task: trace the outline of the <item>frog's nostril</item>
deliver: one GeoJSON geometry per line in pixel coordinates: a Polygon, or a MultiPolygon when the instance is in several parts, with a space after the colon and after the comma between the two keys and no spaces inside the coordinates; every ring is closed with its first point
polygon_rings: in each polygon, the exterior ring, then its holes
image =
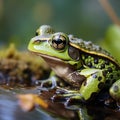
{"type": "Polygon", "coordinates": [[[38,36],[40,34],[37,32],[36,31],[35,36],[38,36]]]}

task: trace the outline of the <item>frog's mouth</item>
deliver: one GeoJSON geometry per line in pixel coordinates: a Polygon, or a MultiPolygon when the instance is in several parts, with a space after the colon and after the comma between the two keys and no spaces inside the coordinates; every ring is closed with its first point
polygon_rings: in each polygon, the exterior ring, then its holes
{"type": "Polygon", "coordinates": [[[69,75],[70,72],[71,74],[74,70],[74,66],[71,65],[67,63],[67,60],[66,62],[58,58],[57,58],[43,54],[34,52],[32,52],[32,53],[37,55],[43,58],[46,62],[53,70],[58,76],[64,76],[62,77],[69,75]]]}
{"type": "MultiPolygon", "coordinates": [[[[66,63],[62,60],[58,58],[51,56],[46,55],[44,54],[33,52],[32,53],[37,55],[41,57],[49,64],[51,63],[52,64],[56,64],[61,63],[64,64],[62,63],[66,64],[68,63],[66,63]]],[[[50,66],[52,67],[51,64],[50,66]]]]}

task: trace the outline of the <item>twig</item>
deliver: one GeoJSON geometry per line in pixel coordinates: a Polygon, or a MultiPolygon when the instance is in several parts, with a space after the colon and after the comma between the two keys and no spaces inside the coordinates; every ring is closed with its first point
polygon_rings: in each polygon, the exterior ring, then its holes
{"type": "Polygon", "coordinates": [[[120,26],[120,21],[114,10],[108,1],[109,0],[99,0],[100,3],[106,12],[109,16],[110,18],[113,22],[114,23],[120,26]]]}

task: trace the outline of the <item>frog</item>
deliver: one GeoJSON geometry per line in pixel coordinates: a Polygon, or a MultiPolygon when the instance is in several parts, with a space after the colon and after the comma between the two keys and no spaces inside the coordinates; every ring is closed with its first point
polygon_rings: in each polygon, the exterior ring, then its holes
{"type": "Polygon", "coordinates": [[[71,34],[67,34],[63,32],[55,32],[53,28],[51,26],[47,25],[43,25],[38,28],[36,32],[36,36],[31,39],[28,45],[28,50],[32,53],[41,57],[45,60],[52,70],[53,71],[49,78],[45,81],[42,81],[39,87],[40,90],[42,91],[55,88],[57,89],[55,93],[56,94],[52,96],[51,100],[61,99],[61,98],[65,100],[65,105],[67,105],[72,101],[78,100],[79,101],[84,103],[89,101],[95,98],[95,96],[101,92],[104,88],[107,88],[111,98],[113,98],[116,102],[120,102],[120,66],[118,62],[110,53],[99,46],[94,44],[90,41],[86,41],[80,38],[75,37],[71,34]],[[50,84],[52,86],[50,87],[46,86],[46,84],[50,84]]]}

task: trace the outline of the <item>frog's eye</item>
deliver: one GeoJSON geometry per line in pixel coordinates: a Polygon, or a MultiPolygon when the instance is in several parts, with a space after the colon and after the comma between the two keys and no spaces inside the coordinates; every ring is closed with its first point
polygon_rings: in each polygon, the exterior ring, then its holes
{"type": "Polygon", "coordinates": [[[52,44],[51,42],[52,47],[58,50],[63,50],[65,47],[67,43],[67,37],[64,36],[59,34],[52,37],[52,44]]]}

